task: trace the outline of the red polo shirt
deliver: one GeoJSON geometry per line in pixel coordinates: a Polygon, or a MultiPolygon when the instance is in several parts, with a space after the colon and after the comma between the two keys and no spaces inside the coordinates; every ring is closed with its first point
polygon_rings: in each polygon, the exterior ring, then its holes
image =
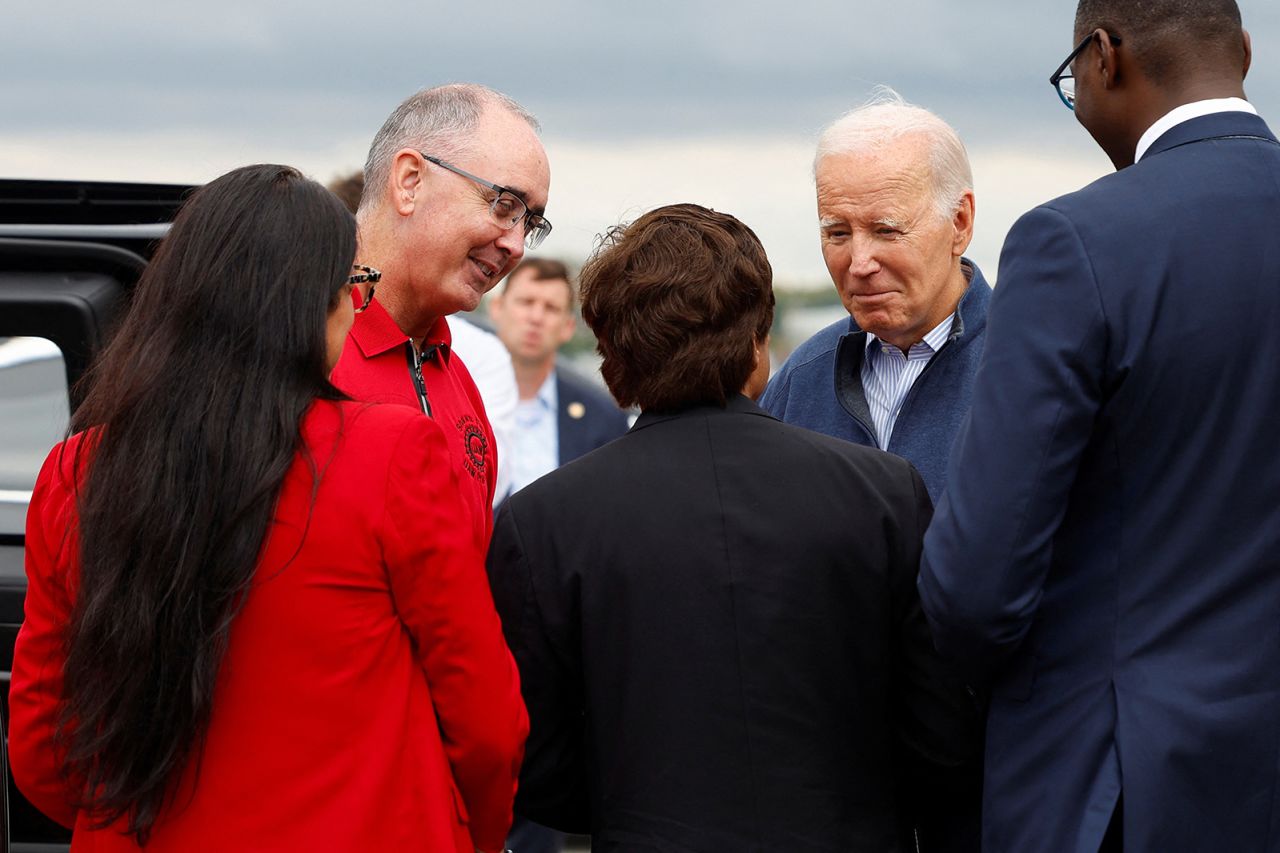
{"type": "MultiPolygon", "coordinates": [[[[496,444],[478,389],[461,359],[451,352],[451,332],[443,316],[432,325],[423,343],[421,371],[431,415],[444,432],[463,497],[472,512],[476,540],[484,554],[492,531],[492,504],[496,483],[497,459],[496,444]]],[[[411,341],[376,299],[356,319],[331,378],[335,385],[356,400],[380,403],[396,403],[422,410],[414,373],[411,341]]]]}

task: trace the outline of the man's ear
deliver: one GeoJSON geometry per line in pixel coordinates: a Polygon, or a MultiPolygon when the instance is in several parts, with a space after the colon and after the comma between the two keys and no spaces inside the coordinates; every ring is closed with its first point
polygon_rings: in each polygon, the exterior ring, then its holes
{"type": "Polygon", "coordinates": [[[388,190],[391,194],[391,207],[402,216],[408,216],[414,213],[417,200],[421,193],[424,176],[420,155],[411,149],[403,149],[394,156],[390,173],[388,190]]]}
{"type": "Polygon", "coordinates": [[[959,205],[953,215],[952,224],[954,229],[952,251],[953,257],[959,257],[966,251],[973,237],[975,214],[975,197],[972,190],[967,190],[961,198],[959,205]]]}
{"type": "Polygon", "coordinates": [[[1108,89],[1115,88],[1121,81],[1121,58],[1114,45],[1108,32],[1100,28],[1094,31],[1094,36],[1098,49],[1098,64],[1104,87],[1108,89]]]}
{"type": "Polygon", "coordinates": [[[1242,29],[1243,41],[1243,66],[1241,80],[1245,79],[1251,66],[1252,51],[1251,48],[1251,36],[1247,30],[1242,29]]]}
{"type": "Polygon", "coordinates": [[[499,323],[499,319],[501,315],[503,294],[500,290],[492,293],[487,299],[487,313],[496,330],[499,323]]]}

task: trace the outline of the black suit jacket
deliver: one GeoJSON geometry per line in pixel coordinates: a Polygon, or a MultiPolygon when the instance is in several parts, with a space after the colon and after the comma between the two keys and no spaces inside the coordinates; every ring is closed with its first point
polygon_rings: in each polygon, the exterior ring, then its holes
{"type": "Polygon", "coordinates": [[[561,366],[556,366],[558,448],[559,464],[563,465],[613,440],[628,430],[627,414],[619,409],[613,399],[595,384],[561,366]]]}
{"type": "Polygon", "coordinates": [[[918,807],[927,794],[918,785],[895,797],[895,785],[912,769],[957,763],[972,750],[975,715],[967,694],[939,674],[914,587],[921,540],[932,511],[924,485],[909,463],[890,455],[780,423],[740,396],[724,408],[702,407],[671,415],[644,414],[626,436],[544,477],[511,497],[501,511],[489,557],[490,579],[509,643],[519,665],[532,726],[517,802],[518,813],[560,829],[591,832],[596,851],[894,851],[902,847],[900,806],[918,807]]]}

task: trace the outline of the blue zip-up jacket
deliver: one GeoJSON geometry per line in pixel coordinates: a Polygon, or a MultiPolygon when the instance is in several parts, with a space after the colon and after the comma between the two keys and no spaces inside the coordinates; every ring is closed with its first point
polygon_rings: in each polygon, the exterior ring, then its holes
{"type": "MultiPolygon", "coordinates": [[[[908,392],[886,450],[909,460],[921,475],[935,504],[945,487],[949,452],[971,403],[973,382],[982,355],[991,288],[976,265],[964,258],[961,262],[972,271],[969,285],[958,305],[959,322],[908,392]]],[[[782,421],[867,446],[876,447],[874,427],[860,379],[867,337],[851,318],[828,326],[797,348],[770,381],[760,405],[782,421]]]]}

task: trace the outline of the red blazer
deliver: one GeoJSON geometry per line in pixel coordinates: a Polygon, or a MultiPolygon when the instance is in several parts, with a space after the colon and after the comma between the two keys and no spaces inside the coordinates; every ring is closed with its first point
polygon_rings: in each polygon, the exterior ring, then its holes
{"type": "MultiPolygon", "coordinates": [[[[489,851],[503,848],[527,726],[515,667],[506,647],[441,429],[408,407],[321,402],[305,416],[301,436],[322,475],[313,502],[311,469],[300,455],[287,475],[253,588],[235,623],[221,670],[199,776],[190,767],[181,778],[177,802],[157,823],[147,852],[212,850],[335,851],[369,850],[489,851]]],[[[74,808],[52,744],[64,658],[62,639],[76,593],[77,547],[64,532],[75,528],[75,499],[70,489],[77,435],[51,453],[37,481],[28,516],[26,618],[17,640],[12,677],[10,755],[17,785],[41,810],[75,830],[72,851],[134,850],[135,843],[116,828],[94,831],[74,808]]]]}

